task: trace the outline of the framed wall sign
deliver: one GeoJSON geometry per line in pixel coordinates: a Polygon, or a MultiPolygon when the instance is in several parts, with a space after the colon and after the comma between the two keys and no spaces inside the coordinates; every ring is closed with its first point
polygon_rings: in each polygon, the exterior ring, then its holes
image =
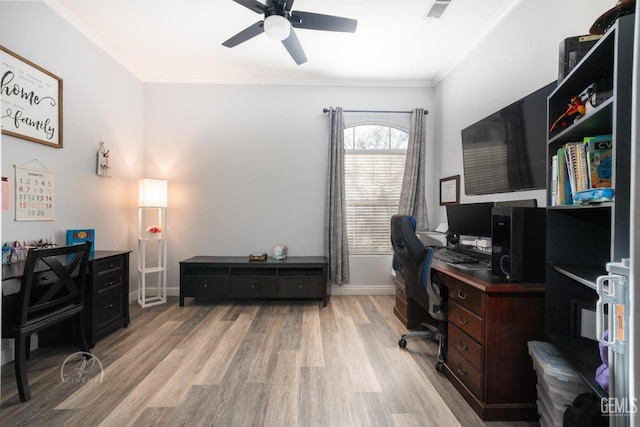
{"type": "Polygon", "coordinates": [[[459,203],[460,190],[459,183],[459,175],[454,175],[456,176],[452,176],[440,179],[440,206],[455,204],[459,203]]]}
{"type": "Polygon", "coordinates": [[[2,133],[35,142],[62,149],[63,144],[62,133],[62,79],[0,45],[0,92],[1,108],[0,113],[2,133]]]}

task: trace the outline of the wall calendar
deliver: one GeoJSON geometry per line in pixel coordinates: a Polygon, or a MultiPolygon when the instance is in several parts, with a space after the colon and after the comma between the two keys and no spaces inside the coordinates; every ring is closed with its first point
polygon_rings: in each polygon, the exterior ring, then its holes
{"type": "Polygon", "coordinates": [[[45,169],[39,169],[23,166],[15,165],[15,199],[16,221],[33,221],[54,220],[54,207],[55,203],[54,190],[54,173],[45,169]]]}

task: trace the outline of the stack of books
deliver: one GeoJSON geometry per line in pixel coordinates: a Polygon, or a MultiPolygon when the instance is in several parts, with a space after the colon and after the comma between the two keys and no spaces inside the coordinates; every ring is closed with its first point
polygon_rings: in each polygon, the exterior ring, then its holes
{"type": "Polygon", "coordinates": [[[583,141],[575,142],[570,142],[558,149],[556,154],[552,158],[552,181],[551,185],[552,195],[551,205],[567,205],[609,201],[613,199],[614,192],[612,186],[612,134],[583,137],[583,141]]]}

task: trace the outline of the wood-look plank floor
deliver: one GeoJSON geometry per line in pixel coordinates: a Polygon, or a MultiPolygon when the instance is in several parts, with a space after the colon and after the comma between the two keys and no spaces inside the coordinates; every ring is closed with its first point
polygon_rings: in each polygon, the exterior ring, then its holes
{"type": "Polygon", "coordinates": [[[142,309],[135,304],[131,305],[132,325],[116,331],[98,342],[92,353],[102,362],[103,381],[61,382],[60,369],[68,355],[76,351],[72,346],[34,350],[28,365],[32,397],[27,403],[19,402],[12,363],[2,366],[0,416],[1,426],[400,426],[505,426],[534,427],[537,423],[482,422],[448,381],[434,369],[437,343],[419,339],[410,341],[406,349],[398,348],[399,335],[407,330],[393,314],[394,296],[333,296],[325,309],[318,301],[214,302],[187,299],[185,307],[178,307],[177,298],[170,298],[167,304],[142,309]]]}

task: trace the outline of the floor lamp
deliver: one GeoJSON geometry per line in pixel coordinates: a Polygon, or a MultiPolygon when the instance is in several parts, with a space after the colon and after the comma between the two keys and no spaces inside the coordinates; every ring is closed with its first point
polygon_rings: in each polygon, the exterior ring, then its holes
{"type": "Polygon", "coordinates": [[[167,180],[149,179],[145,178],[139,181],[139,206],[138,265],[139,280],[138,287],[138,303],[143,307],[166,303],[167,292],[166,287],[166,253],[167,249],[166,228],[167,180]]]}

